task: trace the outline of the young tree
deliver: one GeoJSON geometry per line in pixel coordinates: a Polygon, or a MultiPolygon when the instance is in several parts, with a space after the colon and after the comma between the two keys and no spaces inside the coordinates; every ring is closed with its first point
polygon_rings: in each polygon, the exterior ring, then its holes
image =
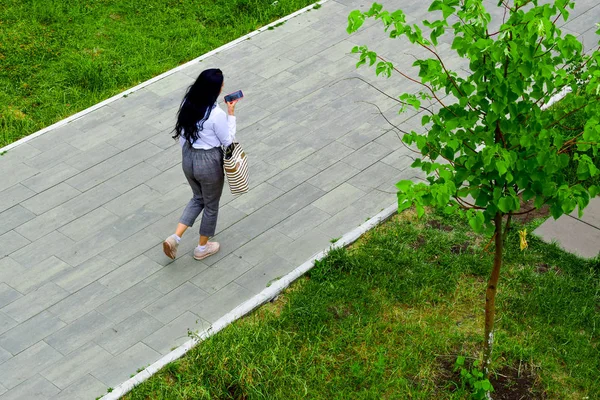
{"type": "Polygon", "coordinates": [[[483,367],[485,375],[489,374],[494,333],[495,297],[502,264],[504,242],[513,216],[528,213],[547,204],[554,219],[578,207],[580,216],[590,200],[600,192],[600,188],[589,183],[589,178],[600,173],[595,164],[600,138],[600,53],[597,49],[590,55],[583,54],[582,44],[571,34],[563,35],[556,23],[561,19],[566,21],[575,2],[571,0],[556,0],[542,4],[537,0],[498,0],[497,7],[503,8],[504,17],[499,30],[492,32],[487,28],[492,19],[480,0],[434,0],[429,9],[434,21],[422,21],[422,26],[407,24],[403,10],[388,12],[375,2],[367,13],[356,10],[349,15],[348,33],[356,32],[368,17],[381,20],[391,39],[404,37],[430,56],[413,62],[418,71],[418,78],[412,77],[365,46],[352,49],[361,56],[358,64],[376,65],[376,75],[397,73],[421,86],[419,93],[405,93],[398,97],[404,111],[408,105],[420,110],[423,99],[438,102],[439,110],[421,117],[427,133],[406,132],[402,139],[408,145],[416,145],[421,156],[412,165],[427,173],[428,184],[402,181],[397,184],[399,211],[414,206],[421,217],[425,206],[441,207],[447,212],[465,215],[474,231],[490,233],[495,244],[494,261],[486,292],[483,367]],[[448,32],[453,35],[452,49],[469,63],[470,72],[461,76],[446,65],[436,49],[439,37],[448,32]],[[562,124],[574,112],[586,112],[585,126],[565,128],[562,124]],[[561,101],[561,107],[543,109],[553,96],[567,88],[575,93],[561,101]],[[567,182],[563,169],[576,162],[578,182],[567,182]],[[522,201],[533,200],[533,206],[522,208],[522,201]]]}

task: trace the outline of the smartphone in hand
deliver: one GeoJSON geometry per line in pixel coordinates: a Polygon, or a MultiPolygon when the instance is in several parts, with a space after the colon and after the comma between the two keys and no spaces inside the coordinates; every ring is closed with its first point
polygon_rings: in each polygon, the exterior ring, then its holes
{"type": "Polygon", "coordinates": [[[224,99],[227,103],[231,102],[235,100],[240,99],[244,97],[243,92],[240,90],[237,91],[232,93],[225,96],[224,99]]]}

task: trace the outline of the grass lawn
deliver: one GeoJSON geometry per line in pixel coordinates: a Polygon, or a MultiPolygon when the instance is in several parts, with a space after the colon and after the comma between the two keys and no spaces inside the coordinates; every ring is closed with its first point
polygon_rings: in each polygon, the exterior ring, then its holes
{"type": "MultiPolygon", "coordinates": [[[[484,250],[488,240],[473,233],[464,221],[433,213],[418,221],[411,212],[405,212],[369,233],[349,249],[336,250],[277,299],[201,343],[180,360],[172,363],[127,395],[125,399],[399,399],[465,399],[470,397],[452,368],[457,356],[479,357],[483,332],[484,289],[492,264],[492,249],[484,250]]],[[[598,261],[585,261],[530,236],[528,250],[520,252],[517,232],[508,237],[505,266],[502,272],[497,300],[496,342],[493,365],[497,399],[539,398],[558,399],[593,399],[600,397],[600,354],[598,349],[600,320],[600,265],[598,261]]]]}
{"type": "Polygon", "coordinates": [[[209,51],[310,4],[315,0],[157,0],[135,1],[109,0],[3,0],[0,4],[0,147],[8,144],[209,51]]]}

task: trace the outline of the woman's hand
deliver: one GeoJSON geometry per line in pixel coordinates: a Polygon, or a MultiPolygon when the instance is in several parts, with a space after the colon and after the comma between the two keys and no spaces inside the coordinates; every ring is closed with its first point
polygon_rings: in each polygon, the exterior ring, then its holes
{"type": "Polygon", "coordinates": [[[228,109],[228,114],[232,116],[234,115],[235,106],[239,100],[240,99],[237,99],[231,102],[226,102],[228,109]]]}

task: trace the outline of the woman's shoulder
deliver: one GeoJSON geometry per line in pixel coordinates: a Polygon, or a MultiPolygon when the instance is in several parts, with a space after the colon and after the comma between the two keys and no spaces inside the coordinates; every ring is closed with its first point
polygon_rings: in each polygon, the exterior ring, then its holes
{"type": "Polygon", "coordinates": [[[221,108],[221,106],[217,104],[215,108],[213,109],[213,113],[215,113],[215,115],[226,115],[225,111],[221,108]]]}

